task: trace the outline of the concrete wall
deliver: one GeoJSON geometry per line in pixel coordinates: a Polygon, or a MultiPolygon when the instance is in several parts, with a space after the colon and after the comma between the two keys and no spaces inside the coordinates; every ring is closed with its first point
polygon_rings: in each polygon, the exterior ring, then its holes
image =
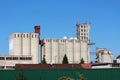
{"type": "Polygon", "coordinates": [[[83,41],[76,39],[44,39],[45,44],[44,45],[42,48],[42,56],[45,55],[45,58],[48,64],[55,63],[53,64],[58,63],[62,63],[63,58],[65,54],[67,55],[69,63],[80,63],[80,60],[83,58],[85,62],[85,63],[89,63],[90,62],[89,57],[89,53],[88,53],[89,51],[87,43],[87,41],[83,41]]]}

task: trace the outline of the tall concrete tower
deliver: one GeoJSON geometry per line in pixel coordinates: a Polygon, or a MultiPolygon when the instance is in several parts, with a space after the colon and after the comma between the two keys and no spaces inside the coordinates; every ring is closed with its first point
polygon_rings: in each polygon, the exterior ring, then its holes
{"type": "MultiPolygon", "coordinates": [[[[88,60],[85,62],[89,63],[90,61],[90,24],[84,23],[83,24],[77,23],[76,26],[76,30],[77,28],[76,33],[77,39],[81,40],[79,41],[84,41],[84,44],[82,44],[82,43],[80,44],[86,46],[82,49],[81,50],[83,53],[85,48],[87,52],[86,54],[80,54],[84,56],[84,59],[88,60]]],[[[80,46],[82,47],[84,46],[80,46]]]]}
{"type": "Polygon", "coordinates": [[[77,23],[76,25],[77,29],[76,27],[77,31],[76,30],[77,34],[75,35],[77,35],[77,39],[84,40],[88,40],[89,42],[90,38],[90,31],[89,33],[90,29],[90,25],[85,23],[86,24],[81,24],[77,23]]]}

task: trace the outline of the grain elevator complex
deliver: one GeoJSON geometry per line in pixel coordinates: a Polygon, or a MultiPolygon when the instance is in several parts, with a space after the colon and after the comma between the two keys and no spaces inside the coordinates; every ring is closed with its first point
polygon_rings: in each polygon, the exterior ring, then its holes
{"type": "Polygon", "coordinates": [[[90,49],[89,44],[90,38],[90,34],[89,29],[90,31],[90,25],[88,24],[76,24],[76,37],[74,38],[69,38],[65,37],[61,39],[53,39],[55,38],[49,39],[45,38],[45,39],[40,40],[40,26],[35,26],[35,32],[33,33],[14,33],[10,35],[9,36],[9,56],[0,56],[0,69],[14,69],[16,63],[17,64],[37,64],[42,63],[38,61],[40,60],[38,59],[42,59],[40,61],[44,58],[46,59],[47,64],[62,64],[62,61],[65,54],[66,54],[68,58],[68,62],[71,64],[76,64],[80,63],[80,60],[83,59],[84,59],[85,63],[90,63],[90,49]],[[41,57],[39,56],[40,54],[41,56],[41,57]],[[42,46],[39,46],[40,45],[42,46]]]}
{"type": "Polygon", "coordinates": [[[89,34],[90,25],[88,24],[76,24],[76,29],[77,27],[76,34],[76,38],[71,38],[73,37],[69,38],[65,37],[62,39],[43,39],[44,43],[45,43],[42,47],[42,55],[45,56],[47,63],[52,64],[59,64],[57,63],[61,64],[64,56],[66,54],[68,58],[69,63],[80,63],[80,60],[83,58],[85,62],[85,63],[89,63],[90,61],[90,57],[89,44],[88,46],[89,42],[90,39],[89,34]]]}

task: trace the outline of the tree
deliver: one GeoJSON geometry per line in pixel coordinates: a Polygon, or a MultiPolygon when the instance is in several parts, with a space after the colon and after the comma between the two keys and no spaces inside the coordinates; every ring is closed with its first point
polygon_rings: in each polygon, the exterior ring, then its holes
{"type": "Polygon", "coordinates": [[[82,58],[80,62],[80,64],[84,64],[84,59],[82,58]]]}
{"type": "Polygon", "coordinates": [[[45,57],[44,59],[43,57],[42,64],[47,64],[45,57]]]}
{"type": "Polygon", "coordinates": [[[47,64],[45,57],[45,55],[43,55],[43,59],[41,63],[43,64],[47,64]]]}
{"type": "Polygon", "coordinates": [[[25,76],[21,70],[15,80],[27,80],[25,76]]]}
{"type": "Polygon", "coordinates": [[[63,58],[62,64],[68,64],[68,59],[66,55],[66,53],[63,58]]]}

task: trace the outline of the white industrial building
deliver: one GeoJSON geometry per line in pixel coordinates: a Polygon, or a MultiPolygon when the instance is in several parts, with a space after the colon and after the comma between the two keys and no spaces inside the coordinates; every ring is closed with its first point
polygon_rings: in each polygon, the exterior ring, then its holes
{"type": "Polygon", "coordinates": [[[96,59],[97,63],[113,63],[113,55],[111,51],[103,48],[99,48],[96,50],[96,54],[97,58],[96,59]]]}
{"type": "Polygon", "coordinates": [[[38,60],[39,46],[39,34],[37,33],[14,33],[10,35],[9,38],[9,56],[0,56],[0,69],[14,69],[16,63],[17,64],[38,64],[38,60]]]}
{"type": "Polygon", "coordinates": [[[85,62],[86,63],[90,63],[90,53],[89,44],[90,38],[89,34],[90,35],[89,31],[90,29],[90,25],[88,24],[76,24],[76,29],[77,27],[76,33],[76,37],[78,38],[69,38],[65,37],[62,39],[43,39],[44,43],[45,43],[42,47],[42,56],[45,56],[46,62],[49,64],[61,64],[64,56],[66,54],[68,58],[68,62],[71,64],[74,63],[72,64],[76,63],[80,63],[80,59],[81,61],[82,57],[85,62]]]}
{"type": "Polygon", "coordinates": [[[76,38],[68,38],[64,37],[63,39],[44,39],[40,41],[40,26],[35,26],[35,33],[14,33],[10,35],[9,36],[9,56],[0,56],[0,69],[14,69],[16,63],[17,64],[38,64],[39,62],[40,57],[39,56],[39,44],[41,44],[42,45],[41,50],[41,58],[42,60],[44,56],[48,64],[52,64],[50,63],[57,64],[61,64],[64,56],[66,54],[68,58],[69,63],[71,64],[80,63],[80,59],[81,61],[82,57],[85,63],[90,63],[90,49],[89,45],[90,37],[89,31],[90,29],[90,25],[88,24],[76,24],[76,38]],[[44,45],[41,43],[44,42],[44,45]]]}

